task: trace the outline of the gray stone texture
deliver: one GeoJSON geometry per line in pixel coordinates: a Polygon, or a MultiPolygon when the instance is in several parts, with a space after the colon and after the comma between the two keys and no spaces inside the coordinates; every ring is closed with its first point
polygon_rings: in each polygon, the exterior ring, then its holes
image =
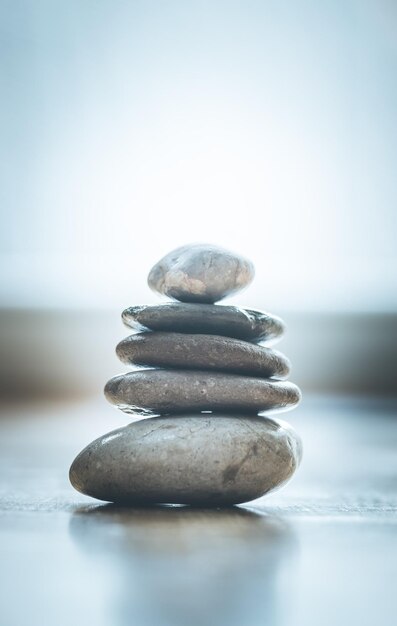
{"type": "Polygon", "coordinates": [[[135,365],[170,368],[212,370],[231,372],[240,374],[283,379],[288,376],[290,368],[288,359],[278,351],[237,339],[212,335],[153,332],[145,332],[132,335],[124,339],[117,345],[116,352],[122,362],[135,365]]]}
{"type": "Polygon", "coordinates": [[[195,244],[178,248],[163,257],[151,270],[148,277],[148,283],[151,289],[176,300],[184,302],[214,303],[245,288],[254,279],[254,266],[248,259],[217,246],[204,244],[195,244]]]}
{"type": "Polygon", "coordinates": [[[252,342],[267,341],[273,341],[281,337],[285,327],[283,322],[280,318],[266,312],[225,305],[168,302],[158,305],[141,305],[129,307],[122,314],[122,320],[127,327],[140,331],[145,330],[189,333],[212,334],[232,337],[252,342]]]}
{"type": "Polygon", "coordinates": [[[161,415],[189,411],[239,411],[255,413],[271,410],[288,410],[300,401],[300,392],[297,386],[289,382],[270,381],[265,379],[207,371],[192,371],[149,369],[130,372],[110,379],[105,387],[105,395],[109,401],[125,412],[141,415],[161,415]]]}
{"type": "Polygon", "coordinates": [[[78,491],[98,499],[122,504],[173,503],[200,505],[229,505],[253,500],[284,484],[292,475],[299,464],[301,456],[301,443],[299,437],[289,425],[276,420],[246,415],[232,416],[188,415],[160,417],[139,421],[104,435],[87,446],[75,459],[70,470],[70,481],[78,491]]]}

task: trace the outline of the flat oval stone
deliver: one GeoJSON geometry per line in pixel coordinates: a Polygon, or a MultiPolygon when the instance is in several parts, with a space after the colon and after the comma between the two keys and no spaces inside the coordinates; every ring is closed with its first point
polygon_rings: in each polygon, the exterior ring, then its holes
{"type": "Polygon", "coordinates": [[[121,361],[125,363],[146,366],[226,371],[241,374],[261,376],[265,378],[272,377],[282,379],[288,376],[290,368],[288,359],[278,351],[237,339],[213,335],[152,332],[145,332],[132,335],[122,340],[116,347],[116,352],[121,361]]]}
{"type": "Polygon", "coordinates": [[[241,290],[247,286],[254,278],[254,268],[252,263],[244,257],[219,247],[205,244],[195,244],[175,249],[160,260],[151,270],[148,277],[148,284],[152,290],[182,302],[213,303],[241,290]]]}
{"type": "Polygon", "coordinates": [[[282,336],[285,328],[283,321],[276,316],[260,311],[230,306],[206,304],[182,303],[174,303],[170,302],[158,305],[149,305],[133,306],[122,312],[122,320],[127,327],[138,330],[209,334],[228,336],[252,342],[267,341],[274,340],[282,336]]]}
{"type": "Polygon", "coordinates": [[[157,370],[153,369],[130,372],[111,378],[105,386],[105,395],[109,401],[125,412],[140,415],[160,415],[188,411],[220,411],[227,410],[232,412],[241,411],[255,413],[271,410],[287,410],[299,402],[301,395],[298,387],[290,382],[274,382],[259,378],[205,371],[157,370]]]}
{"type": "Polygon", "coordinates": [[[70,469],[70,481],[75,488],[82,493],[102,500],[121,504],[170,503],[218,506],[236,504],[253,500],[279,487],[291,478],[301,459],[302,449],[300,438],[290,426],[281,421],[254,416],[196,415],[180,415],[142,420],[104,435],[93,442],[76,457],[70,469]]]}

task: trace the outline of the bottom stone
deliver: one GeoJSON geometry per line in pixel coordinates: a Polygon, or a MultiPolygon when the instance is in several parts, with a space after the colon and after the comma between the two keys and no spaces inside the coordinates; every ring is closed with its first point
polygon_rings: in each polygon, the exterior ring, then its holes
{"type": "Polygon", "coordinates": [[[70,470],[70,479],[73,486],[82,493],[105,501],[128,505],[166,503],[221,506],[246,502],[257,498],[279,487],[291,478],[300,461],[302,449],[300,438],[292,428],[283,421],[256,416],[228,416],[217,414],[195,414],[151,418],[138,421],[108,433],[89,444],[75,459],[70,470]]]}

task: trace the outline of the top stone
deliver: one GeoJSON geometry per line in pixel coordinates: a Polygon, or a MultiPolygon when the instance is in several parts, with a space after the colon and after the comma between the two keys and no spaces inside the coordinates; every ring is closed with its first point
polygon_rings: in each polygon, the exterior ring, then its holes
{"type": "Polygon", "coordinates": [[[241,290],[250,284],[254,276],[254,266],[248,259],[217,246],[206,244],[195,244],[178,248],[169,253],[153,266],[148,276],[148,285],[152,290],[182,302],[214,303],[241,290]]]}

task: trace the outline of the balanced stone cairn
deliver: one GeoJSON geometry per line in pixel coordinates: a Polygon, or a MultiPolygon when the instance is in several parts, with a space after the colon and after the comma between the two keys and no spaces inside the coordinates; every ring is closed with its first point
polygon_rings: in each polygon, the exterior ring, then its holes
{"type": "Polygon", "coordinates": [[[134,306],[124,311],[122,317],[125,325],[137,331],[119,343],[116,350],[121,362],[135,366],[135,370],[113,378],[106,384],[105,393],[108,400],[123,411],[139,417],[147,417],[104,435],[90,444],[75,459],[70,470],[70,481],[78,491],[101,500],[127,505],[155,504],[230,505],[253,500],[278,487],[290,479],[301,460],[301,439],[287,423],[260,414],[264,412],[290,409],[300,401],[300,392],[297,386],[283,380],[289,375],[289,362],[285,356],[263,344],[281,338],[285,324],[277,317],[260,311],[214,304],[247,286],[253,280],[254,268],[249,260],[218,247],[198,244],[176,249],[160,260],[149,273],[148,282],[152,290],[178,301],[151,306],[134,306]]]}

